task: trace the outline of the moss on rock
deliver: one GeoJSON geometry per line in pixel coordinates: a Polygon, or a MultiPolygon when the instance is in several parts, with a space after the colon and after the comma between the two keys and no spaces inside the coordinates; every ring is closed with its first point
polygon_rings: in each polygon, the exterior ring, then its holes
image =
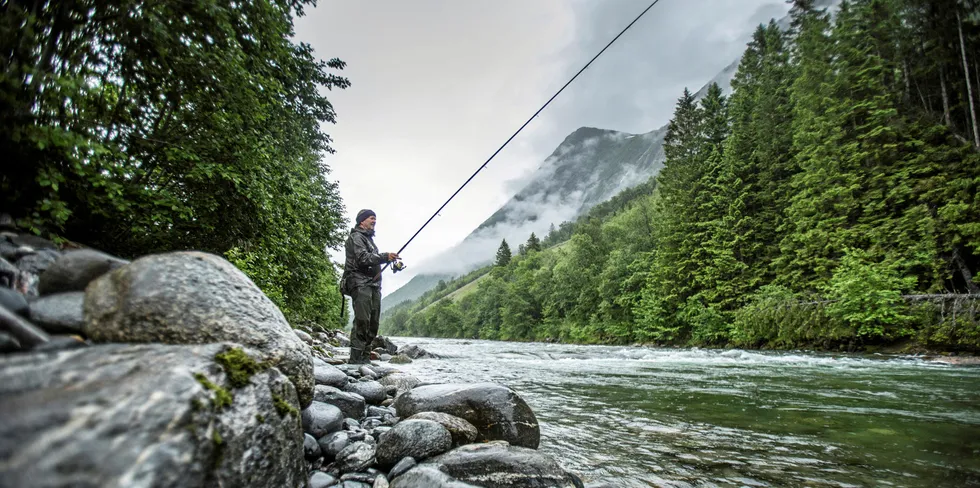
{"type": "Polygon", "coordinates": [[[258,362],[251,358],[241,348],[230,348],[216,355],[215,359],[224,369],[233,388],[238,388],[246,386],[255,374],[269,367],[266,362],[258,362]]]}
{"type": "MultiPolygon", "coordinates": [[[[234,397],[229,391],[213,383],[202,373],[195,373],[194,376],[197,381],[206,389],[215,392],[215,398],[213,399],[213,403],[218,410],[220,410],[232,404],[234,397]]],[[[196,408],[200,405],[191,405],[196,408]]]]}
{"type": "Polygon", "coordinates": [[[281,396],[273,393],[272,397],[274,405],[280,416],[292,415],[298,418],[299,416],[299,411],[281,396]]]}

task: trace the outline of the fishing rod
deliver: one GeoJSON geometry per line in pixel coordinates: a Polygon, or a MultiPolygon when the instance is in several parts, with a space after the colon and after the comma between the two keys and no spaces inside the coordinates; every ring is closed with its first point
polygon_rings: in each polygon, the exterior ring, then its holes
{"type": "MultiPolygon", "coordinates": [[[[582,73],[614,43],[661,0],[654,0],[594,56],[552,96],[494,152],[423,224],[396,253],[400,255],[404,250],[422,231],[477,175],[481,171],[535,118],[582,73]]],[[[376,281],[392,262],[388,262],[384,266],[375,278],[376,281]]],[[[396,271],[404,269],[404,265],[397,259],[396,271]]]]}

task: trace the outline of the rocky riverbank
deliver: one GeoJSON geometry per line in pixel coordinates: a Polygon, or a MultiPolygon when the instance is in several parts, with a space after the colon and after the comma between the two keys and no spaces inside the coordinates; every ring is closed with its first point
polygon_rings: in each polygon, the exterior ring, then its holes
{"type": "Polygon", "coordinates": [[[194,251],[145,256],[130,262],[90,249],[63,249],[50,242],[6,228],[0,236],[0,413],[0,487],[330,487],[582,487],[582,481],[537,449],[541,433],[533,412],[514,390],[499,384],[426,384],[390,365],[432,356],[414,345],[398,346],[381,337],[375,344],[376,363],[358,366],[345,364],[344,334],[293,330],[275,305],[239,270],[219,256],[194,251]]]}

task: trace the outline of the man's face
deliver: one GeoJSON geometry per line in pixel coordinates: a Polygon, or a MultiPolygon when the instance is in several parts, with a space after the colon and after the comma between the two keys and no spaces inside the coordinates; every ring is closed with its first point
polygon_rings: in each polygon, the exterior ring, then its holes
{"type": "Polygon", "coordinates": [[[360,226],[365,230],[374,230],[376,222],[376,216],[370,216],[361,222],[360,226]]]}

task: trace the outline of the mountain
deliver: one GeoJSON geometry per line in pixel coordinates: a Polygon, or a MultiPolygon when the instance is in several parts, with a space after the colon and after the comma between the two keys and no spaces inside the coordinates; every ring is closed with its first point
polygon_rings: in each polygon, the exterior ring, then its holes
{"type": "MultiPolygon", "coordinates": [[[[443,280],[448,280],[490,262],[501,240],[506,238],[514,251],[533,231],[542,238],[551,224],[557,225],[564,221],[571,221],[622,190],[643,182],[657,173],[663,164],[663,141],[667,126],[647,133],[637,135],[588,127],[582,127],[570,134],[541,165],[517,194],[493,214],[460,243],[429,263],[422,264],[423,272],[382,300],[383,310],[408,300],[414,300],[443,280]]],[[[696,93],[696,99],[702,99],[711,83],[717,83],[727,95],[731,93],[731,82],[740,63],[740,57],[724,68],[696,93]]],[[[830,8],[841,0],[815,0],[815,7],[830,8]]],[[[780,28],[788,30],[790,23],[789,15],[776,21],[780,28]]]]}
{"type": "Polygon", "coordinates": [[[520,191],[482,223],[460,243],[424,265],[425,271],[382,300],[382,311],[407,300],[414,300],[443,280],[447,280],[488,263],[492,260],[502,239],[507,239],[515,250],[533,232],[544,238],[550,226],[573,220],[624,189],[646,181],[661,168],[664,158],[662,145],[666,127],[643,134],[634,134],[588,127],[582,127],[568,135],[530,177],[520,191]]]}

